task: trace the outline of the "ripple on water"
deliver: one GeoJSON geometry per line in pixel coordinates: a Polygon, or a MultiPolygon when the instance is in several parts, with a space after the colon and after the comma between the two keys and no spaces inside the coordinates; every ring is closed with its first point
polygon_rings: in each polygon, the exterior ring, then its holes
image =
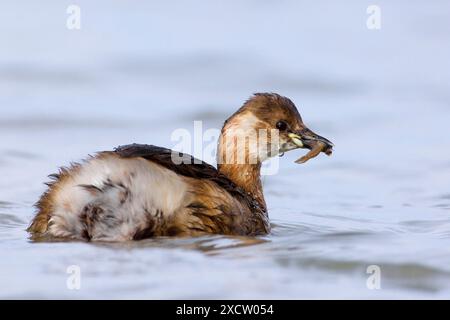
{"type": "Polygon", "coordinates": [[[291,235],[304,234],[315,234],[319,233],[320,226],[316,226],[311,224],[305,223],[288,222],[284,221],[279,221],[275,219],[270,223],[272,228],[271,235],[278,237],[283,237],[291,235]]]}
{"type": "Polygon", "coordinates": [[[323,214],[311,212],[306,212],[303,214],[310,216],[327,219],[334,220],[345,221],[354,222],[365,223],[369,223],[372,221],[371,220],[364,218],[359,218],[347,216],[330,214],[323,214]]]}
{"type": "Polygon", "coordinates": [[[24,238],[24,233],[27,226],[26,222],[21,219],[14,214],[2,213],[0,211],[0,242],[4,242],[9,241],[15,239],[15,240],[24,238]]]}
{"type": "Polygon", "coordinates": [[[27,225],[27,221],[24,220],[19,213],[17,209],[24,210],[19,204],[7,201],[0,201],[0,241],[5,241],[3,240],[10,239],[12,235],[14,238],[18,238],[23,237],[23,233],[27,225]]]}
{"type": "Polygon", "coordinates": [[[429,206],[432,208],[435,208],[445,210],[450,210],[450,193],[443,193],[435,196],[430,199],[433,203],[429,206]]]}
{"type": "Polygon", "coordinates": [[[444,200],[450,200],[450,193],[446,193],[441,195],[437,198],[444,200]]]}
{"type": "MultiPolygon", "coordinates": [[[[435,293],[446,289],[446,283],[450,283],[450,272],[436,268],[420,264],[412,263],[402,263],[398,264],[390,263],[377,263],[382,273],[382,289],[402,288],[402,289],[423,291],[435,293]]],[[[354,276],[360,276],[362,286],[364,286],[367,276],[367,267],[373,263],[369,261],[345,260],[335,260],[324,257],[286,257],[281,256],[276,259],[277,263],[286,268],[323,270],[324,271],[334,273],[342,277],[343,275],[354,276]]]]}
{"type": "Polygon", "coordinates": [[[446,210],[450,210],[450,203],[438,203],[440,204],[436,204],[431,207],[436,208],[446,210]]]}
{"type": "Polygon", "coordinates": [[[12,214],[0,213],[0,230],[4,228],[13,228],[19,226],[21,226],[26,224],[27,223],[18,217],[12,214]]]}
{"type": "Polygon", "coordinates": [[[444,238],[450,238],[450,219],[440,219],[438,220],[414,220],[404,221],[399,223],[406,232],[422,233],[427,234],[433,234],[439,237],[444,238]]]}
{"type": "Polygon", "coordinates": [[[1,201],[0,199],[0,209],[9,209],[17,207],[17,204],[11,202],[5,201],[1,201]]]}
{"type": "Polygon", "coordinates": [[[36,159],[40,157],[36,154],[26,151],[21,150],[9,149],[10,150],[5,150],[3,154],[9,157],[23,159],[36,159]]]}

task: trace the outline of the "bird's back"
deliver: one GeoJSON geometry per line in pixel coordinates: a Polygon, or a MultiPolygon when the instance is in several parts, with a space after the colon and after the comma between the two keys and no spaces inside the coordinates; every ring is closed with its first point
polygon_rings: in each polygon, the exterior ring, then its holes
{"type": "Polygon", "coordinates": [[[264,234],[270,231],[266,211],[249,195],[244,192],[226,177],[222,175],[212,166],[185,154],[176,154],[182,163],[174,163],[172,150],[153,146],[134,144],[120,147],[114,151],[102,152],[68,168],[62,168],[58,174],[51,176],[53,180],[37,204],[38,212],[28,230],[35,235],[102,241],[116,241],[137,240],[156,236],[195,235],[210,233],[246,235],[264,234]]]}

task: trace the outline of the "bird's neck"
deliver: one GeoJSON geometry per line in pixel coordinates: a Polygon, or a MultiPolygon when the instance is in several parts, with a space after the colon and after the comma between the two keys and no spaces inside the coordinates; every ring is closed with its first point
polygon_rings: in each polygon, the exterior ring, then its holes
{"type": "Polygon", "coordinates": [[[261,163],[255,164],[218,164],[218,169],[220,173],[224,175],[250,195],[263,207],[266,208],[266,207],[260,175],[261,163]]]}
{"type": "Polygon", "coordinates": [[[237,134],[236,136],[235,131],[230,129],[234,126],[242,127],[241,123],[236,124],[232,121],[229,121],[224,128],[219,139],[217,153],[217,161],[218,171],[229,179],[251,196],[259,203],[261,207],[266,208],[266,204],[264,198],[260,174],[261,168],[261,161],[256,155],[255,151],[247,144],[242,145],[236,142],[237,134]]]}

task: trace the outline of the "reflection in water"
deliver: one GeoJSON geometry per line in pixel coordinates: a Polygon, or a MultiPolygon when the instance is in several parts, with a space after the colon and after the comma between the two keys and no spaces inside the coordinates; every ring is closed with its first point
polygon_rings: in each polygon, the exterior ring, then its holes
{"type": "MultiPolygon", "coordinates": [[[[138,241],[132,241],[120,243],[100,242],[94,242],[89,244],[103,248],[118,249],[150,249],[154,248],[175,249],[196,250],[204,253],[210,255],[220,254],[226,250],[258,245],[264,243],[271,241],[260,237],[229,236],[214,235],[210,236],[206,236],[190,238],[180,237],[165,237],[150,239],[146,239],[138,241]]],[[[33,242],[41,243],[64,242],[78,242],[85,243],[80,241],[73,241],[62,239],[58,239],[42,236],[34,236],[29,239],[33,242]]]]}

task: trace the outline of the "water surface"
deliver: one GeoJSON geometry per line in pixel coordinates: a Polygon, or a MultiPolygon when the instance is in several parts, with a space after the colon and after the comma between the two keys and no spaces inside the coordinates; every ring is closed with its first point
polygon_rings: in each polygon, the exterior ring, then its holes
{"type": "Polygon", "coordinates": [[[392,298],[450,298],[450,178],[449,135],[450,112],[449,35],[450,8],[447,2],[378,1],[382,11],[382,30],[370,32],[365,25],[367,3],[355,0],[340,4],[323,1],[309,3],[296,1],[264,2],[259,1],[210,3],[203,1],[150,4],[79,0],[83,16],[81,31],[69,31],[65,28],[66,4],[56,1],[2,3],[0,37],[3,43],[0,57],[0,298],[289,298],[392,298]],[[193,129],[193,120],[203,120],[204,129],[219,128],[227,116],[234,112],[252,92],[275,91],[294,99],[307,125],[336,144],[333,157],[321,156],[301,166],[293,163],[303,152],[299,150],[281,157],[279,174],[264,177],[264,187],[273,229],[272,235],[256,238],[213,236],[190,239],[151,239],[132,243],[32,242],[24,231],[33,215],[32,205],[45,189],[46,176],[62,166],[96,152],[131,142],[148,143],[170,147],[176,145],[169,137],[176,128],[193,129]],[[72,265],[82,268],[81,290],[68,290],[66,269],[72,265]],[[366,284],[369,265],[379,265],[381,272],[381,290],[369,290],[366,284]]]}

